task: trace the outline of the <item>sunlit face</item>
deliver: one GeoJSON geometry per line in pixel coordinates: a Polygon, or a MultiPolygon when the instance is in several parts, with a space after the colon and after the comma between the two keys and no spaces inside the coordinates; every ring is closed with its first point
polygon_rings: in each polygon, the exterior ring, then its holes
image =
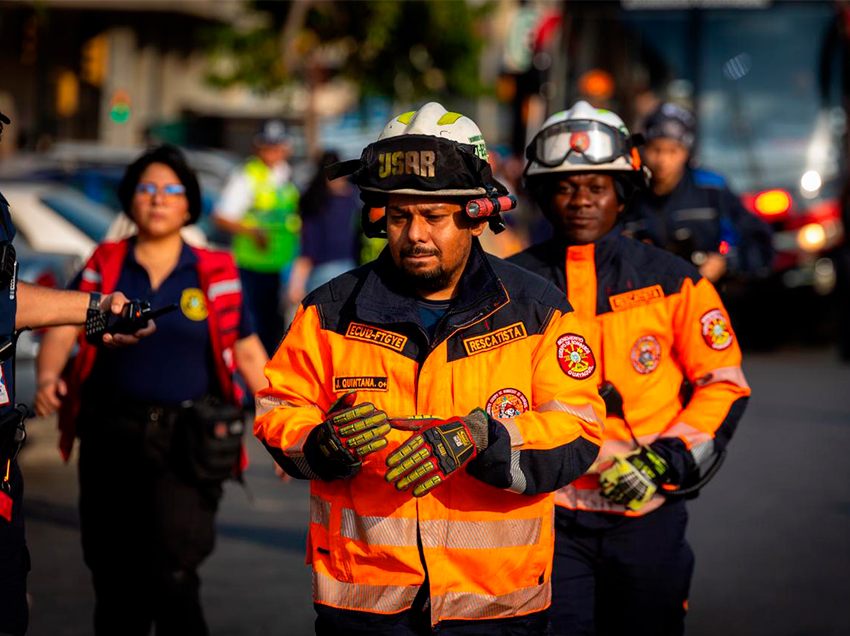
{"type": "Polygon", "coordinates": [[[139,228],[139,236],[151,238],[161,238],[177,233],[190,220],[189,205],[184,186],[174,171],[167,164],[151,163],[140,176],[132,202],[132,216],[139,228]],[[182,194],[176,191],[183,189],[182,194]]]}
{"type": "Polygon", "coordinates": [[[611,231],[615,224],[618,215],[625,207],[618,199],[612,175],[603,173],[578,173],[565,175],[547,184],[547,200],[549,204],[546,215],[552,223],[558,236],[566,240],[567,244],[578,245],[593,243],[611,231]]]}
{"type": "Polygon", "coordinates": [[[290,148],[288,144],[272,144],[270,145],[257,145],[255,151],[256,156],[267,165],[273,167],[289,158],[290,148]]]}
{"type": "Polygon", "coordinates": [[[434,292],[446,289],[457,283],[469,257],[473,237],[481,235],[485,227],[484,223],[471,221],[460,205],[449,200],[440,200],[430,197],[407,195],[390,195],[387,208],[387,231],[389,248],[394,262],[416,289],[434,292]]]}
{"type": "Polygon", "coordinates": [[[665,185],[674,185],[681,179],[690,155],[688,149],[677,140],[666,138],[658,138],[647,141],[642,153],[645,161],[652,173],[652,182],[665,185]]]}

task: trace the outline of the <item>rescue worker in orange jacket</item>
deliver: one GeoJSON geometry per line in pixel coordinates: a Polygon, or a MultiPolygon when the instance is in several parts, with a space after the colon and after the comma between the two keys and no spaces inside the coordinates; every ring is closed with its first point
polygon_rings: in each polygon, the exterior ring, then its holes
{"type": "Polygon", "coordinates": [[[338,277],[304,298],[289,332],[265,370],[271,387],[259,395],[255,432],[283,468],[295,477],[311,479],[311,510],[307,558],[312,565],[317,634],[443,634],[532,635],[546,632],[553,547],[553,492],[581,475],[597,456],[604,405],[597,391],[595,355],[562,292],[546,281],[483,252],[477,239],[487,225],[499,229],[499,205],[508,210],[514,204],[502,185],[493,179],[481,130],[468,118],[431,103],[389,121],[378,140],[365,149],[360,159],[330,168],[337,175],[351,173],[365,200],[364,225],[372,235],[384,227],[389,244],[376,261],[338,277]]]}
{"type": "Polygon", "coordinates": [[[584,476],[556,492],[556,541],[551,618],[554,635],[650,634],[663,636],[683,633],[694,556],[684,537],[687,515],[680,487],[710,478],[712,459],[724,451],[751,393],[740,366],[742,356],[727,314],[714,288],[692,265],[661,250],[623,236],[617,222],[630,197],[647,182],[634,142],[618,115],[580,103],[549,118],[527,151],[526,184],[555,230],[555,237],[518,255],[510,260],[549,279],[564,291],[585,328],[589,347],[598,353],[596,379],[608,407],[599,459],[584,476]]]}

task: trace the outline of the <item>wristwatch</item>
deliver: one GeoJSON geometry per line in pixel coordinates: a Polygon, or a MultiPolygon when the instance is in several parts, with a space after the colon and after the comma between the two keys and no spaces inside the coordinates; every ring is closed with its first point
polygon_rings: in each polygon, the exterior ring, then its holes
{"type": "Polygon", "coordinates": [[[93,344],[99,344],[97,342],[105,330],[107,317],[105,313],[101,312],[100,306],[102,298],[102,294],[98,292],[91,292],[89,296],[89,302],[86,315],[85,332],[87,341],[93,344]]]}

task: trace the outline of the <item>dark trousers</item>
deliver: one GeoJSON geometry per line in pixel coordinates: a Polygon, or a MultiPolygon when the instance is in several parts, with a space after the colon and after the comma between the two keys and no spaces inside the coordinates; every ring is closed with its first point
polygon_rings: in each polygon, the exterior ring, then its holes
{"type": "Polygon", "coordinates": [[[281,310],[281,281],[279,273],[263,273],[240,269],[240,276],[243,288],[244,303],[251,311],[258,335],[269,356],[275,352],[283,336],[284,325],[281,310]]]}
{"type": "Polygon", "coordinates": [[[175,418],[161,416],[152,418],[121,414],[120,409],[109,409],[109,419],[87,416],[83,426],[79,465],[81,530],[84,559],[92,574],[96,600],[94,623],[97,636],[147,636],[153,623],[158,636],[206,636],[208,631],[200,605],[198,567],[214,548],[214,520],[221,492],[220,486],[198,487],[182,477],[170,450],[175,418]]]}
{"type": "MultiPolygon", "coordinates": [[[[13,636],[21,636],[26,632],[28,621],[28,606],[26,596],[26,582],[30,566],[29,555],[25,541],[24,522],[22,506],[23,492],[23,480],[16,461],[12,461],[10,476],[10,495],[12,499],[12,517],[10,522],[0,516],[0,634],[9,634],[13,636]]],[[[5,474],[6,461],[1,465],[4,475],[0,475],[1,480],[5,474]]]]}
{"type": "Polygon", "coordinates": [[[683,635],[689,589],[694,563],[693,553],[685,539],[687,516],[684,502],[668,503],[645,516],[631,518],[610,514],[568,511],[558,507],[556,517],[556,543],[553,576],[553,601],[550,613],[552,635],[559,636],[602,636],[632,634],[659,636],[683,635]]]}
{"type": "Polygon", "coordinates": [[[316,604],[317,618],[315,626],[317,636],[428,636],[432,634],[438,634],[442,636],[547,636],[548,632],[548,619],[545,611],[529,615],[504,619],[457,621],[445,621],[431,628],[429,614],[419,609],[413,609],[396,614],[387,615],[348,610],[342,610],[316,604]]]}

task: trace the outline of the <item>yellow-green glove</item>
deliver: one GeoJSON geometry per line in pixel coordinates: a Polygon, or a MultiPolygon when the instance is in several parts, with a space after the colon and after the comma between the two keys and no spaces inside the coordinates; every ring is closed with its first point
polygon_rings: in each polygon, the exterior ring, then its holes
{"type": "Polygon", "coordinates": [[[386,462],[389,469],[384,478],[399,490],[406,490],[412,486],[413,497],[422,497],[451,476],[476,456],[477,452],[486,447],[488,419],[486,413],[477,409],[465,417],[455,417],[447,420],[412,418],[391,420],[397,427],[420,431],[388,456],[386,462]]]}
{"type": "Polygon", "coordinates": [[[669,467],[666,461],[659,455],[646,446],[642,446],[629,454],[613,456],[613,465],[600,474],[599,483],[602,496],[613,503],[622,505],[633,511],[637,511],[651,499],[661,485],[667,483],[669,467]]]}

